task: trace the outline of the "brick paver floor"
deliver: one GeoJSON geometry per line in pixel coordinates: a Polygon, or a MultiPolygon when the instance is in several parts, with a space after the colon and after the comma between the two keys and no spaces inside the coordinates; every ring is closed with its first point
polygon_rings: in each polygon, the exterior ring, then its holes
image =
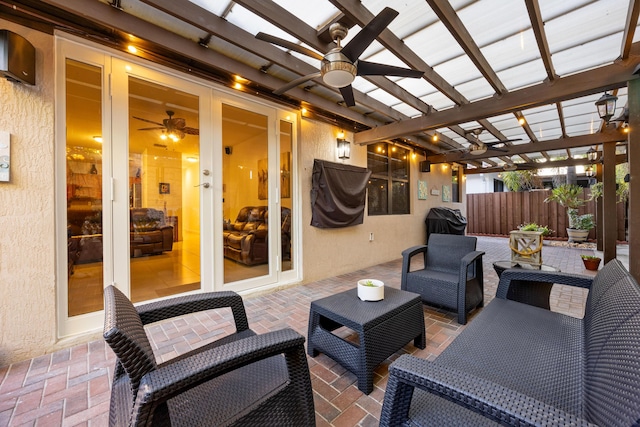
{"type": "MultiPolygon", "coordinates": [[[[102,339],[55,352],[0,368],[0,426],[106,426],[108,422],[108,410],[114,355],[102,339]]],[[[314,392],[317,426],[377,426],[387,380],[389,364],[402,354],[408,353],[427,359],[435,359],[464,328],[456,323],[454,313],[424,305],[427,346],[424,350],[416,349],[411,342],[376,368],[373,393],[366,395],[358,390],[356,377],[328,357],[322,354],[315,358],[308,358],[314,392]]],[[[260,333],[289,326],[306,336],[310,301],[351,288],[362,277],[372,277],[384,281],[386,286],[400,287],[401,259],[342,275],[260,296],[245,298],[250,327],[260,333]]],[[[148,329],[158,360],[165,360],[233,330],[233,324],[228,313],[204,312],[160,324],[151,325],[148,329]]],[[[485,305],[494,297],[497,285],[497,277],[492,267],[493,261],[510,259],[508,239],[482,236],[478,238],[478,249],[486,252],[483,262],[485,278],[485,305]]],[[[594,253],[590,250],[561,247],[545,246],[543,250],[543,263],[558,267],[561,271],[585,274],[595,274],[584,269],[579,255],[594,253]]],[[[555,285],[551,295],[552,309],[581,317],[586,291],[555,285]]]]}

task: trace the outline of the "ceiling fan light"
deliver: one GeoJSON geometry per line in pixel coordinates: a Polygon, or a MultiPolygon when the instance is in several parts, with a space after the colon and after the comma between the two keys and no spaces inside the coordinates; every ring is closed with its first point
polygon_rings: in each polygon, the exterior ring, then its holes
{"type": "Polygon", "coordinates": [[[331,87],[340,88],[350,85],[354,81],[357,71],[355,65],[348,60],[340,51],[334,49],[325,56],[321,63],[321,73],[324,82],[331,87]]]}
{"type": "Polygon", "coordinates": [[[503,170],[508,171],[513,171],[517,170],[517,165],[513,164],[506,164],[503,166],[503,170]]]}
{"type": "Polygon", "coordinates": [[[475,155],[481,155],[485,153],[486,153],[487,149],[486,146],[483,145],[479,146],[472,145],[470,150],[470,154],[475,155]]]}

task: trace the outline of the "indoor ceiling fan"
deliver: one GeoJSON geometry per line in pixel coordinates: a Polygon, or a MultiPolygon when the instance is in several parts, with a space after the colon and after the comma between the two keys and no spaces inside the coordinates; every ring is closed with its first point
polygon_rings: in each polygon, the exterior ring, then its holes
{"type": "Polygon", "coordinates": [[[359,57],[364,51],[389,24],[398,15],[397,11],[387,7],[383,10],[366,25],[362,29],[356,36],[343,47],[340,42],[345,38],[349,29],[338,21],[330,26],[330,35],[337,45],[324,56],[304,47],[280,38],[260,32],[256,35],[256,38],[314,58],[321,61],[321,71],[300,77],[277,89],[273,93],[279,95],[309,80],[319,77],[328,85],[339,89],[347,106],[355,106],[354,94],[351,84],[356,76],[377,75],[419,78],[425,73],[421,71],[360,60],[359,57]]]}
{"type": "Polygon", "coordinates": [[[168,117],[160,123],[150,120],[133,116],[133,118],[139,120],[157,125],[158,126],[137,129],[140,130],[162,130],[161,139],[171,139],[175,142],[184,138],[186,134],[199,135],[199,129],[186,126],[186,120],[183,118],[173,118],[174,112],[170,110],[166,110],[168,117]]]}

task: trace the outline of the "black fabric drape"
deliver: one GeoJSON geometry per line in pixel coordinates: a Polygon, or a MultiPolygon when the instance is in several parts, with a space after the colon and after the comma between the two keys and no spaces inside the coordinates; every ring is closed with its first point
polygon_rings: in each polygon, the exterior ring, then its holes
{"type": "Polygon", "coordinates": [[[363,221],[367,183],[371,172],[365,168],[352,166],[315,159],[313,168],[311,197],[312,213],[311,225],[320,228],[339,228],[362,224],[363,221]]]}

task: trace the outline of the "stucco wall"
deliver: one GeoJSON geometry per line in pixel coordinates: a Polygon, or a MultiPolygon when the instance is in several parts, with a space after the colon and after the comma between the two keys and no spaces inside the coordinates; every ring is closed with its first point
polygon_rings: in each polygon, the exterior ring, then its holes
{"type": "MultiPolygon", "coordinates": [[[[300,174],[302,197],[303,253],[304,283],[361,269],[370,266],[400,258],[402,250],[411,246],[424,243],[426,231],[424,220],[429,209],[434,206],[444,206],[464,210],[462,203],[442,203],[441,197],[428,195],[427,200],[417,200],[417,179],[426,180],[429,188],[441,189],[443,185],[451,185],[451,172],[449,168],[445,173],[440,165],[433,165],[429,173],[418,172],[419,161],[425,158],[420,155],[411,160],[410,192],[411,196],[411,214],[401,215],[367,216],[366,211],[362,225],[338,229],[323,229],[311,227],[311,205],[310,201],[311,179],[314,159],[345,163],[361,167],[367,167],[367,146],[357,146],[352,143],[350,160],[340,160],[336,159],[336,135],[340,129],[328,125],[303,118],[301,125],[301,137],[299,143],[300,174]],[[370,232],[374,232],[374,240],[370,243],[369,238],[370,232]]],[[[345,139],[353,141],[353,134],[348,132],[345,139]]]]}
{"type": "Polygon", "coordinates": [[[7,29],[25,37],[36,48],[36,86],[20,85],[0,78],[0,130],[11,133],[11,183],[0,183],[0,287],[0,328],[0,366],[12,361],[19,360],[51,350],[56,340],[55,246],[54,225],[54,72],[53,37],[5,21],[0,19],[0,28],[7,29]]]}

